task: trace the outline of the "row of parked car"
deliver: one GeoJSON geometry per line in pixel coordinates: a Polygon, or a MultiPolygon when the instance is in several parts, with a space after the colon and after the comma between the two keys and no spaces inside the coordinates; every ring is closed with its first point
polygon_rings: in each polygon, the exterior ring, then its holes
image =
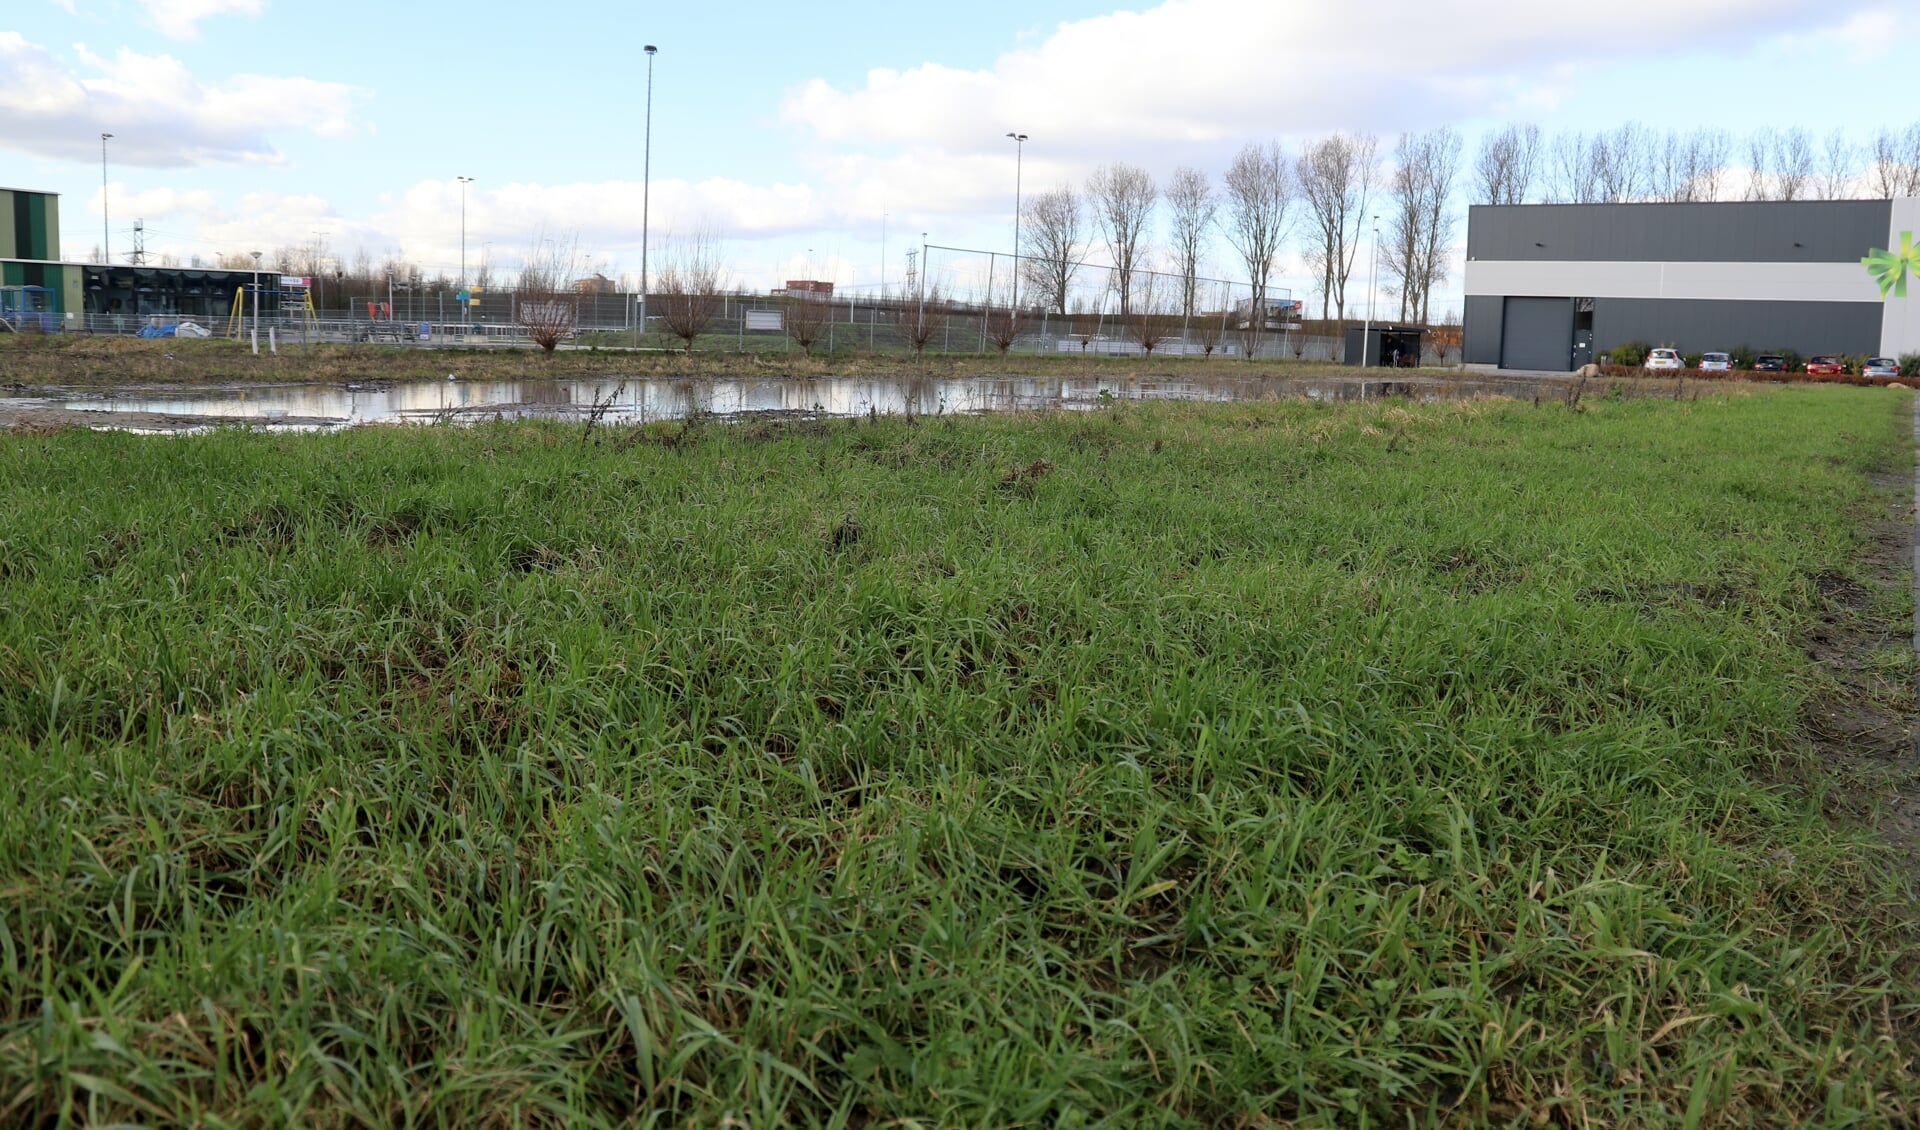
{"type": "MultiPolygon", "coordinates": [[[[1649,351],[1643,366],[1648,371],[1677,371],[1686,367],[1678,349],[1656,348],[1649,351]]],[[[1843,375],[1849,370],[1842,358],[1836,355],[1814,355],[1805,362],[1804,371],[1810,375],[1843,375]]],[[[1899,365],[1895,359],[1882,357],[1866,358],[1860,372],[1862,376],[1891,378],[1899,376],[1899,365]]],[[[1729,372],[1734,370],[1735,364],[1730,354],[1723,352],[1704,352],[1697,369],[1703,372],[1729,372]]],[[[1789,372],[1789,362],[1783,355],[1762,354],[1755,356],[1750,372],[1789,372]]]]}

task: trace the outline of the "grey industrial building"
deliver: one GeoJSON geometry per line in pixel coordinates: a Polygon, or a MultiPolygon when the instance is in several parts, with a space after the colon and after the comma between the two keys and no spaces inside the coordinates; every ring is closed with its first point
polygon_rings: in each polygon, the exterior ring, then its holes
{"type": "Polygon", "coordinates": [[[1913,246],[1920,227],[1920,199],[1475,206],[1469,212],[1462,355],[1468,364],[1547,370],[1573,370],[1624,342],[1639,341],[1695,353],[1737,348],[1890,356],[1920,351],[1920,251],[1913,246]]]}

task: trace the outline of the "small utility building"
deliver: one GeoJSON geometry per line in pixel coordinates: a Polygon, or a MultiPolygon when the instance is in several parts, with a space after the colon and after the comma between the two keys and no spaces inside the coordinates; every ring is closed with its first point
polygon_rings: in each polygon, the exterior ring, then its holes
{"type": "Polygon", "coordinates": [[[1920,351],[1920,198],[1890,200],[1474,206],[1469,213],[1462,354],[1466,363],[1525,369],[1571,371],[1622,343],[1636,341],[1692,353],[1735,349],[1894,356],[1920,351]]]}
{"type": "Polygon", "coordinates": [[[28,294],[50,314],[84,309],[83,275],[79,269],[60,262],[58,194],[21,189],[0,187],[0,287],[14,288],[15,301],[28,294]]]}

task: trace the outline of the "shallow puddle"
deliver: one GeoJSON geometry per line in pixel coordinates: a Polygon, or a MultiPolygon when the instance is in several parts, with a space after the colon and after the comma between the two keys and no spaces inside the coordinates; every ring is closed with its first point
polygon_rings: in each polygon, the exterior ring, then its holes
{"type": "Polygon", "coordinates": [[[597,411],[607,424],[641,423],[690,416],[932,414],[1095,408],[1114,400],[1184,400],[1226,402],[1298,397],[1328,400],[1360,400],[1393,397],[1433,400],[1495,394],[1530,398],[1543,389],[1539,383],[1489,380],[1336,378],[1304,380],[1210,376],[1205,378],[1030,378],[724,378],[685,380],[608,378],[565,381],[469,381],[287,385],[181,390],[130,390],[0,401],[0,406],[182,418],[183,426],[203,426],[208,417],[296,427],[505,418],[582,418],[597,411]]]}

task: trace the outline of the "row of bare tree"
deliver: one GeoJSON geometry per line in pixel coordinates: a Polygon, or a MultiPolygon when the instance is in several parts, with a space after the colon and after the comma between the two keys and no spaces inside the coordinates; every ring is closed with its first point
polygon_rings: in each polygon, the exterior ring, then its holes
{"type": "Polygon", "coordinates": [[[1920,123],[1878,130],[1865,145],[1856,144],[1842,128],[1817,139],[1806,128],[1760,129],[1739,139],[1725,130],[1657,131],[1629,121],[1609,131],[1561,133],[1547,139],[1536,125],[1511,125],[1484,135],[1471,177],[1475,203],[1613,203],[1638,201],[1711,202],[1725,199],[1776,200],[1879,198],[1920,195],[1920,123]]]}
{"type": "Polygon", "coordinates": [[[1306,141],[1290,159],[1275,143],[1248,144],[1235,156],[1218,188],[1199,170],[1181,166],[1161,192],[1144,169],[1122,163],[1101,166],[1079,191],[1065,183],[1028,201],[1022,213],[1022,277],[1033,302],[1064,314],[1074,278],[1096,249],[1104,250],[1122,317],[1135,311],[1139,273],[1155,258],[1149,243],[1156,204],[1167,208],[1165,264],[1180,281],[1179,310],[1189,317],[1196,311],[1196,283],[1212,232],[1224,233],[1243,267],[1256,309],[1265,309],[1267,285],[1299,204],[1298,247],[1315,284],[1322,319],[1346,319],[1359,250],[1371,235],[1376,244],[1381,288],[1398,299],[1398,318],[1432,323],[1431,295],[1446,281],[1462,217],[1459,188],[1476,204],[1884,198],[1920,195],[1920,123],[1879,130],[1863,145],[1838,129],[1818,140],[1804,128],[1762,129],[1739,138],[1724,130],[1656,131],[1631,121],[1611,130],[1544,135],[1536,125],[1512,125],[1485,133],[1461,187],[1464,141],[1453,128],[1400,135],[1388,153],[1372,135],[1339,133],[1306,141]]]}
{"type": "Polygon", "coordinates": [[[1401,318],[1428,318],[1431,292],[1444,280],[1458,220],[1452,205],[1463,145],[1456,131],[1401,135],[1382,169],[1375,138],[1340,134],[1309,141],[1290,157],[1276,142],[1249,144],[1236,154],[1217,189],[1204,171],[1178,167],[1162,193],[1145,170],[1119,162],[1099,167],[1079,192],[1065,183],[1030,199],[1022,211],[1022,278],[1034,303],[1064,314],[1075,277],[1097,246],[1104,249],[1121,318],[1135,313],[1138,277],[1153,257],[1149,242],[1155,205],[1164,200],[1168,215],[1165,261],[1179,284],[1178,311],[1189,318],[1196,312],[1198,277],[1213,231],[1224,235],[1245,271],[1254,310],[1267,310],[1269,281],[1293,228],[1297,205],[1304,205],[1307,221],[1300,226],[1303,255],[1317,278],[1322,318],[1347,316],[1347,288],[1361,244],[1386,195],[1387,230],[1381,237],[1382,269],[1391,290],[1401,298],[1401,318]]]}

